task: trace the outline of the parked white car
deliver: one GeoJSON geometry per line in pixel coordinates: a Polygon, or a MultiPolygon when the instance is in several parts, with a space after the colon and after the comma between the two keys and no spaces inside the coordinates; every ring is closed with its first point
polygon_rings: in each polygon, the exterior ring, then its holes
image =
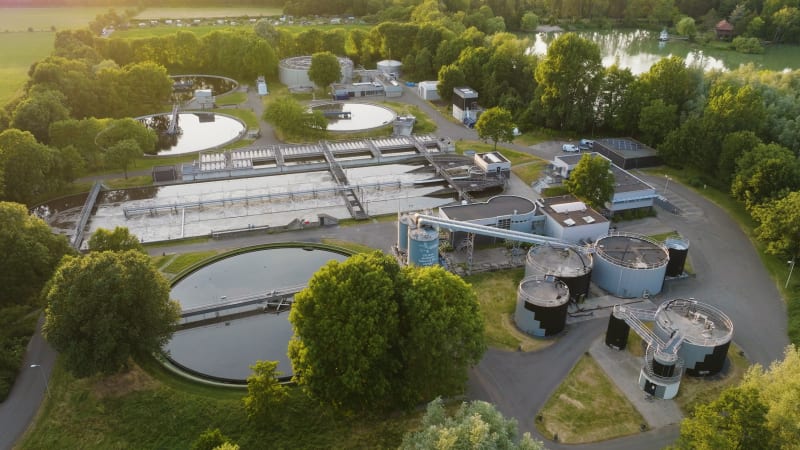
{"type": "Polygon", "coordinates": [[[565,152],[579,152],[580,150],[578,146],[571,144],[566,144],[562,145],[562,150],[565,152]]]}

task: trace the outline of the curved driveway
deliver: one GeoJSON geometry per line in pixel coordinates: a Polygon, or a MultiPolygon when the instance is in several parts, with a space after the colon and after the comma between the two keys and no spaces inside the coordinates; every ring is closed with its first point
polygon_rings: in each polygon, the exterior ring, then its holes
{"type": "MultiPolygon", "coordinates": [[[[658,222],[682,233],[692,241],[689,252],[696,278],[666,282],[662,292],[654,301],[661,301],[677,297],[693,297],[719,307],[731,317],[735,325],[734,339],[750,360],[764,365],[781,358],[784,347],[788,344],[785,306],[750,242],[738,226],[723,210],[699,195],[677,183],[671,183],[667,197],[679,199],[692,205],[691,213],[679,216],[659,210],[658,222]]],[[[468,393],[471,398],[492,401],[505,416],[517,418],[521,432],[530,431],[550,448],[574,448],[600,450],[661,448],[673,442],[679,430],[675,425],[619,439],[585,445],[565,445],[546,440],[534,430],[535,415],[594,339],[602,335],[607,321],[598,319],[569,326],[558,342],[539,352],[523,353],[490,349],[470,375],[468,393]]],[[[38,408],[44,393],[44,381],[40,375],[49,375],[56,355],[37,333],[31,341],[22,371],[9,397],[0,407],[0,448],[10,448],[23,432],[38,408]],[[42,364],[41,368],[28,368],[32,364],[42,364]]],[[[322,229],[219,241],[168,248],[158,248],[156,253],[243,246],[275,240],[318,240],[325,235],[387,249],[396,233],[394,224],[374,223],[332,230],[322,229]]],[[[437,134],[455,139],[477,140],[477,133],[443,117],[411,89],[406,87],[404,96],[393,100],[417,105],[438,124],[437,134]]],[[[557,146],[547,145],[522,146],[513,144],[508,147],[550,160],[557,146]]],[[[263,141],[271,143],[274,139],[271,128],[262,123],[263,141]]],[[[658,188],[663,180],[642,174],[638,175],[658,188]]],[[[258,102],[251,98],[247,103],[259,114],[258,102]]],[[[641,226],[637,224],[621,223],[619,229],[641,226]]]]}

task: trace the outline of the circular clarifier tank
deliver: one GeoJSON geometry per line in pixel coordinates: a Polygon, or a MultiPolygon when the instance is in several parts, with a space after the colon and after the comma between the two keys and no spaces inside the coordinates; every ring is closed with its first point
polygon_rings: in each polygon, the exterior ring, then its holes
{"type": "Polygon", "coordinates": [[[169,156],[196,152],[222,146],[240,139],[244,134],[246,127],[241,121],[233,117],[218,113],[197,111],[199,112],[182,112],[177,115],[177,126],[173,126],[173,117],[169,114],[160,114],[142,117],[138,119],[149,128],[155,130],[159,137],[158,150],[158,156],[169,156]]]}
{"type": "Polygon", "coordinates": [[[322,111],[328,121],[327,131],[344,132],[349,132],[366,130],[376,128],[383,126],[390,125],[396,116],[395,112],[388,108],[370,103],[324,103],[326,104],[316,105],[311,108],[316,111],[322,111]]]}
{"type": "MultiPolygon", "coordinates": [[[[210,379],[242,384],[251,373],[250,366],[260,360],[278,361],[278,370],[284,378],[293,374],[287,354],[288,342],[293,334],[288,310],[255,313],[251,312],[241,311],[238,315],[223,311],[216,318],[214,311],[204,315],[204,325],[190,327],[176,331],[164,349],[171,362],[185,371],[210,379]]],[[[304,248],[292,247],[258,249],[211,262],[179,280],[172,286],[171,297],[180,303],[182,310],[217,304],[251,295],[305,284],[318,269],[331,260],[344,261],[347,255],[304,245],[304,248]]]]}

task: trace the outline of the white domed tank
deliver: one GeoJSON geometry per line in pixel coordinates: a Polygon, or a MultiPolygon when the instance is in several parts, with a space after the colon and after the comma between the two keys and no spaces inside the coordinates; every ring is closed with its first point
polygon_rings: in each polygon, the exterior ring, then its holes
{"type": "Polygon", "coordinates": [[[626,233],[615,233],[598,239],[595,245],[595,254],[592,280],[601,288],[615,296],[623,298],[632,298],[658,294],[662,288],[669,257],[667,250],[663,245],[645,236],[626,233]]]}
{"type": "Polygon", "coordinates": [[[560,332],[565,328],[569,295],[569,290],[565,283],[553,277],[532,276],[524,278],[519,285],[514,320],[518,328],[528,334],[539,337],[550,336],[560,332]]]}
{"type": "Polygon", "coordinates": [[[408,234],[408,264],[419,266],[433,266],[438,264],[439,233],[434,227],[423,225],[415,229],[409,229],[408,234]]]}
{"type": "Polygon", "coordinates": [[[526,261],[525,276],[541,276],[552,275],[565,283],[569,289],[571,298],[576,299],[587,296],[589,291],[593,261],[592,255],[581,253],[572,248],[555,246],[547,244],[533,247],[529,250],[526,261]]]}
{"type": "Polygon", "coordinates": [[[656,312],[653,331],[662,341],[667,342],[678,333],[683,340],[678,350],[678,355],[683,359],[686,373],[692,376],[701,376],[714,375],[723,369],[730,343],[732,339],[733,325],[729,317],[724,313],[713,306],[690,299],[674,299],[662,304],[656,312]]]}
{"type": "Polygon", "coordinates": [[[381,72],[386,75],[390,75],[395,74],[399,78],[401,74],[402,64],[400,61],[394,60],[382,60],[377,63],[377,70],[381,72]]]}
{"type": "Polygon", "coordinates": [[[409,229],[413,227],[413,220],[406,214],[402,214],[398,221],[398,233],[397,246],[399,250],[403,252],[407,251],[408,247],[408,237],[409,229]]]}

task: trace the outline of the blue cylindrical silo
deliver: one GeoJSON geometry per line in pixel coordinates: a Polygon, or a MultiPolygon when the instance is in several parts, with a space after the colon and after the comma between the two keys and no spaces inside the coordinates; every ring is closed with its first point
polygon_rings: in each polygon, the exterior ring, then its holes
{"type": "Polygon", "coordinates": [[[439,235],[437,230],[428,226],[423,226],[408,231],[408,264],[420,266],[432,266],[438,264],[439,235]]]}

